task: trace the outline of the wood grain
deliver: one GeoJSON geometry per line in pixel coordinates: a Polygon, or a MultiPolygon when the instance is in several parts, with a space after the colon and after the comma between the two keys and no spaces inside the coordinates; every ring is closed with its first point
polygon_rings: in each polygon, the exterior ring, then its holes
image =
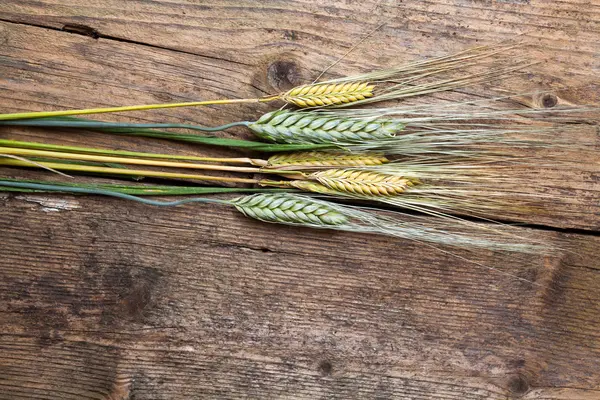
{"type": "MultiPolygon", "coordinates": [[[[560,249],[550,257],[463,251],[455,254],[515,276],[504,275],[415,243],[382,237],[268,225],[246,219],[234,210],[215,206],[190,206],[162,209],[97,197],[0,194],[0,399],[183,399],[192,398],[371,399],[600,399],[600,264],[598,260],[600,213],[597,159],[572,155],[569,169],[543,171],[549,189],[565,194],[564,206],[546,218],[517,215],[513,219],[542,226],[518,231],[560,249]]],[[[492,43],[520,36],[528,41],[532,59],[545,61],[532,73],[501,84],[512,90],[557,90],[560,98],[577,104],[598,102],[600,4],[595,1],[344,1],[197,2],[177,0],[137,1],[9,0],[0,3],[0,108],[3,112],[165,102],[227,97],[256,97],[310,81],[380,23],[387,23],[327,76],[343,75],[459,50],[477,43],[492,43]]],[[[237,154],[229,150],[81,132],[0,129],[0,137],[159,152],[237,154]]],[[[255,117],[271,109],[265,105],[239,105],[112,115],[102,119],[216,124],[255,117]]],[[[477,88],[435,97],[442,102],[486,93],[477,88]]],[[[3,169],[3,176],[49,176],[42,173],[3,169]]],[[[230,137],[252,137],[239,128],[221,134],[230,137]]],[[[581,138],[600,140],[591,128],[581,138]]]]}
{"type": "Polygon", "coordinates": [[[36,202],[36,195],[6,197],[1,221],[3,233],[2,286],[3,351],[0,359],[5,397],[48,391],[52,397],[87,398],[112,390],[117,374],[131,381],[136,398],[234,397],[433,398],[503,399],[513,391],[527,392],[527,398],[561,398],[563,392],[597,397],[600,333],[598,328],[600,273],[596,260],[597,238],[535,232],[543,241],[577,249],[577,253],[543,259],[476,252],[461,255],[535,282],[531,285],[451,258],[418,245],[383,237],[277,228],[241,218],[235,211],[213,207],[186,207],[164,210],[97,198],[66,197],[71,209],[51,212],[36,202]],[[353,251],[339,252],[351,243],[353,251]]]}

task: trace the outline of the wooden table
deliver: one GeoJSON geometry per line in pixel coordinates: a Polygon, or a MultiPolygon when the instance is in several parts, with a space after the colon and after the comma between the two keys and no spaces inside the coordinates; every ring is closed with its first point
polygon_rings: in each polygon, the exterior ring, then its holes
{"type": "MultiPolygon", "coordinates": [[[[600,399],[600,205],[600,173],[587,162],[548,176],[573,204],[542,220],[523,214],[518,220],[531,224],[520,231],[563,249],[551,257],[519,256],[479,251],[461,254],[528,280],[531,284],[473,265],[415,243],[383,237],[267,225],[244,218],[233,210],[209,205],[159,209],[110,198],[0,194],[0,399],[108,399],[273,398],[306,399],[600,399]]],[[[377,26],[386,23],[331,71],[331,76],[350,74],[522,36],[531,45],[531,57],[541,62],[523,85],[507,83],[514,89],[558,90],[560,100],[578,103],[598,101],[600,64],[600,2],[583,0],[281,1],[5,0],[0,3],[0,111],[7,112],[260,96],[311,81],[377,26]]],[[[0,137],[78,145],[195,154],[233,154],[237,153],[163,141],[85,133],[1,128],[0,137]]],[[[105,116],[114,120],[191,122],[213,124],[252,119],[272,108],[267,105],[234,105],[225,107],[188,108],[105,116]]],[[[3,168],[2,176],[21,174],[47,178],[51,175],[3,168]]],[[[251,137],[242,129],[221,133],[229,137],[251,137]]]]}

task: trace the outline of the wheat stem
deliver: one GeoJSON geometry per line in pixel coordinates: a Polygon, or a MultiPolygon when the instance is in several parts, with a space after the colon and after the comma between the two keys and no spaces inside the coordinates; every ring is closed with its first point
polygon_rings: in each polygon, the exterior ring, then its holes
{"type": "Polygon", "coordinates": [[[281,100],[299,107],[316,107],[333,106],[340,107],[352,104],[402,98],[449,90],[484,82],[510,74],[529,65],[522,62],[515,62],[512,67],[490,70],[485,72],[446,78],[431,82],[426,80],[419,85],[419,80],[446,73],[462,72],[465,68],[478,65],[479,61],[510,49],[510,45],[494,49],[485,45],[448,56],[440,57],[385,70],[380,70],[367,74],[296,87],[286,92],[261,98],[249,99],[227,99],[190,102],[113,107],[87,109],[1,114],[0,120],[12,120],[119,112],[194,106],[198,106],[243,103],[261,103],[281,100]]]}
{"type": "MultiPolygon", "coordinates": [[[[13,159],[14,155],[4,153],[0,149],[0,165],[16,167],[35,167],[59,171],[70,171],[88,173],[142,177],[151,177],[173,179],[184,179],[233,183],[245,183],[256,184],[264,186],[283,188],[288,188],[293,187],[286,181],[275,181],[267,179],[261,179],[230,177],[167,172],[151,170],[142,170],[123,168],[67,163],[68,162],[31,161],[28,159],[13,159]],[[11,157],[8,159],[3,159],[3,157],[11,157]]],[[[227,167],[235,169],[230,171],[239,172],[264,173],[277,174],[286,177],[291,177],[298,180],[306,179],[305,174],[301,171],[279,170],[252,168],[247,168],[227,167]]],[[[113,158],[106,157],[104,162],[116,162],[113,158]]],[[[102,161],[99,159],[95,160],[77,160],[80,161],[102,161]]],[[[37,153],[36,158],[42,155],[37,153]]],[[[31,156],[35,154],[27,154],[31,156]]],[[[59,153],[63,155],[66,153],[59,153]]]]}
{"type": "Polygon", "coordinates": [[[204,157],[181,155],[162,154],[116,150],[102,149],[72,146],[57,145],[42,143],[0,139],[0,146],[37,150],[71,153],[103,155],[110,156],[133,157],[148,159],[182,160],[191,161],[216,162],[239,164],[250,164],[258,166],[265,166],[268,162],[265,160],[249,158],[226,158],[204,157]]]}
{"type": "Polygon", "coordinates": [[[195,130],[206,132],[214,132],[221,131],[240,126],[246,126],[249,122],[245,121],[235,122],[213,127],[207,127],[189,124],[159,123],[132,123],[108,122],[89,120],[73,117],[65,117],[53,118],[46,117],[42,118],[34,118],[11,120],[0,121],[0,125],[21,126],[65,127],[70,128],[110,129],[126,130],[129,129],[157,129],[155,128],[168,129],[177,128],[195,130]]]}
{"type": "Polygon", "coordinates": [[[8,191],[29,192],[35,192],[44,191],[43,187],[30,186],[30,184],[37,185],[49,185],[62,187],[67,193],[69,188],[94,189],[99,189],[139,196],[169,196],[234,193],[279,192],[284,191],[289,192],[289,189],[269,188],[255,188],[191,186],[151,185],[96,184],[88,183],[58,182],[48,182],[44,181],[2,178],[2,181],[6,184],[0,190],[8,191]]]}
{"type": "Polygon", "coordinates": [[[0,154],[16,155],[33,157],[50,158],[108,163],[126,164],[152,166],[163,167],[189,169],[195,169],[219,171],[225,171],[245,173],[258,173],[263,171],[259,168],[219,165],[164,161],[158,160],[151,160],[126,157],[117,157],[74,153],[50,151],[9,147],[0,147],[0,154]]]}
{"type": "MultiPolygon", "coordinates": [[[[55,162],[37,161],[35,162],[43,167],[50,168],[60,171],[68,171],[94,173],[116,175],[133,176],[137,177],[141,176],[148,177],[166,178],[185,179],[207,181],[214,181],[236,183],[248,183],[255,184],[260,182],[255,179],[231,177],[222,177],[206,175],[189,174],[168,172],[147,170],[142,170],[84,165],[55,162]]],[[[9,159],[0,159],[0,165],[22,167],[32,167],[31,163],[26,161],[9,159]]]]}
{"type": "Polygon", "coordinates": [[[98,130],[105,133],[121,135],[148,137],[215,146],[231,147],[266,152],[299,151],[325,149],[333,147],[329,144],[275,144],[227,138],[213,137],[156,130],[142,127],[147,126],[162,128],[178,127],[188,129],[204,131],[215,131],[238,125],[245,126],[251,123],[246,121],[238,122],[211,128],[194,125],[180,124],[126,124],[96,121],[72,117],[66,117],[55,119],[46,118],[0,121],[0,125],[7,125],[62,128],[81,128],[98,130]]]}
{"type": "Polygon", "coordinates": [[[228,204],[228,201],[219,199],[200,198],[196,198],[173,201],[160,201],[147,199],[122,192],[114,190],[101,189],[90,187],[89,188],[60,185],[43,184],[27,182],[0,181],[0,187],[7,188],[17,188],[41,191],[59,192],[63,192],[81,194],[94,194],[120,198],[128,200],[133,200],[145,204],[157,206],[175,206],[194,202],[228,204]]]}
{"type": "MultiPolygon", "coordinates": [[[[17,188],[42,191],[105,195],[135,201],[154,206],[174,206],[190,203],[214,203],[233,206],[245,215],[261,221],[316,228],[328,228],[359,233],[382,234],[425,243],[431,243],[466,248],[483,248],[493,250],[504,250],[537,254],[544,251],[549,251],[547,247],[521,239],[520,243],[508,242],[494,232],[488,232],[485,226],[480,232],[474,224],[471,234],[457,233],[451,222],[441,222],[417,216],[410,216],[392,212],[388,212],[381,215],[358,207],[346,206],[291,193],[261,193],[236,198],[231,200],[195,198],[167,202],[142,198],[117,191],[95,188],[8,181],[0,180],[0,187],[11,189],[17,188]]],[[[472,262],[482,267],[495,270],[495,268],[472,262]]],[[[452,254],[444,250],[435,248],[445,253],[452,254]]]]}
{"type": "Polygon", "coordinates": [[[177,156],[162,154],[108,150],[56,145],[49,145],[42,143],[13,141],[0,139],[0,145],[5,144],[10,147],[0,147],[0,155],[14,155],[107,163],[140,165],[175,168],[227,171],[245,173],[273,173],[283,175],[294,174],[293,170],[301,170],[320,169],[330,167],[356,167],[377,166],[389,162],[383,155],[373,154],[352,154],[336,152],[307,152],[283,153],[272,156],[267,160],[244,158],[220,158],[177,156]],[[159,161],[147,158],[154,158],[197,160],[214,162],[247,163],[262,167],[258,168],[204,164],[184,162],[159,161]],[[122,154],[129,157],[116,157],[112,154],[122,154]]]}
{"type": "Polygon", "coordinates": [[[259,103],[272,101],[278,99],[280,96],[271,96],[273,97],[249,99],[227,99],[203,101],[144,105],[126,106],[98,108],[85,109],[67,110],[32,112],[0,114],[0,120],[8,120],[31,119],[53,117],[58,117],[78,115],[83,115],[118,112],[141,111],[145,110],[197,106],[214,105],[244,103],[259,103]]]}

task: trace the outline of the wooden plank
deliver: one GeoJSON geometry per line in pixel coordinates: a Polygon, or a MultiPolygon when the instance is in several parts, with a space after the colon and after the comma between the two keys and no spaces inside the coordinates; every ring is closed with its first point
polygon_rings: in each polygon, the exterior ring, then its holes
{"type": "MultiPolygon", "coordinates": [[[[0,230],[0,399],[162,399],[207,398],[596,399],[600,397],[600,280],[597,236],[524,228],[519,232],[560,248],[553,257],[519,256],[478,251],[456,254],[531,281],[525,282],[474,265],[414,243],[382,237],[266,225],[246,219],[233,210],[204,205],[159,209],[104,198],[0,194],[0,230]]],[[[327,76],[343,75],[459,50],[479,42],[491,43],[521,35],[536,46],[530,48],[532,60],[546,60],[532,75],[501,83],[507,90],[555,89],[566,102],[583,103],[598,101],[598,2],[545,2],[434,1],[374,2],[271,1],[266,3],[221,1],[209,5],[177,0],[84,2],[73,0],[7,1],[0,3],[0,109],[9,111],[88,107],[229,97],[255,97],[311,81],[382,21],[388,23],[327,76]]],[[[546,218],[517,215],[515,220],[567,228],[599,229],[598,172],[592,161],[574,156],[571,170],[544,172],[549,188],[565,194],[565,206],[546,218]]],[[[138,150],[198,154],[198,146],[95,134],[1,129],[0,137],[138,150]]],[[[271,107],[238,105],[115,115],[105,119],[187,122],[215,124],[256,117],[271,107]]],[[[2,174],[46,177],[50,175],[5,169],[2,174]]],[[[223,136],[251,137],[245,130],[232,130],[223,136]]],[[[444,101],[465,97],[455,93],[435,97],[444,101]]],[[[228,150],[210,150],[212,154],[236,154],[228,150]]],[[[466,94],[486,95],[478,89],[469,89],[466,94]]],[[[592,138],[598,133],[592,129],[581,137],[592,138]]]]}
{"type": "MultiPolygon", "coordinates": [[[[87,26],[100,37],[114,38],[208,57],[216,61],[251,67],[259,84],[265,81],[258,76],[264,74],[264,64],[287,57],[292,63],[294,73],[287,76],[293,85],[310,81],[379,24],[386,23],[384,27],[332,72],[336,74],[347,74],[429,56],[447,54],[477,43],[493,43],[517,37],[535,45],[531,50],[533,59],[545,59],[547,66],[537,69],[539,78],[528,84],[543,83],[548,88],[572,89],[571,85],[582,86],[597,81],[595,75],[600,65],[596,57],[600,44],[595,40],[599,27],[600,4],[596,1],[569,1],[547,2],[542,0],[497,2],[483,1],[460,2],[443,0],[399,2],[393,1],[366,1],[331,4],[313,0],[293,2],[278,0],[259,5],[251,1],[221,1],[206,5],[183,1],[158,0],[153,2],[135,1],[124,3],[117,0],[103,1],[101,5],[83,4],[79,1],[42,0],[17,2],[9,1],[0,6],[3,19],[62,29],[71,25],[87,26]],[[544,76],[545,71],[553,76],[544,76]]],[[[579,90],[573,97],[578,100],[595,94],[579,90]]]]}
{"type": "Polygon", "coordinates": [[[44,203],[46,198],[32,195],[6,196],[0,220],[3,237],[0,288],[2,324],[0,398],[101,398],[114,390],[115,382],[132,380],[131,392],[135,398],[238,397],[265,398],[395,398],[498,399],[520,395],[534,399],[598,398],[599,390],[597,372],[600,362],[600,268],[597,262],[598,237],[533,232],[539,239],[577,251],[543,259],[479,252],[458,254],[535,282],[529,284],[468,264],[415,244],[383,237],[269,226],[241,217],[237,212],[212,206],[157,209],[110,199],[61,196],[62,205],[44,203]]]}

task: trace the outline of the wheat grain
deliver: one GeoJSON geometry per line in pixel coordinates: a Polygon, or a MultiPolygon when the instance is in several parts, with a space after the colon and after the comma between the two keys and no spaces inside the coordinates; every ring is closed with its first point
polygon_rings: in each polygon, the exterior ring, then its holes
{"type": "Polygon", "coordinates": [[[304,152],[282,153],[271,156],[268,160],[267,168],[306,167],[354,167],[375,166],[384,164],[390,161],[385,156],[378,154],[352,154],[345,152],[304,152]]]}
{"type": "Polygon", "coordinates": [[[358,118],[329,116],[316,112],[307,112],[282,110],[268,113],[253,123],[248,124],[248,128],[261,138],[277,143],[295,144],[300,143],[322,144],[341,143],[350,143],[391,139],[400,131],[404,130],[404,124],[393,120],[366,118],[358,118]]]}

